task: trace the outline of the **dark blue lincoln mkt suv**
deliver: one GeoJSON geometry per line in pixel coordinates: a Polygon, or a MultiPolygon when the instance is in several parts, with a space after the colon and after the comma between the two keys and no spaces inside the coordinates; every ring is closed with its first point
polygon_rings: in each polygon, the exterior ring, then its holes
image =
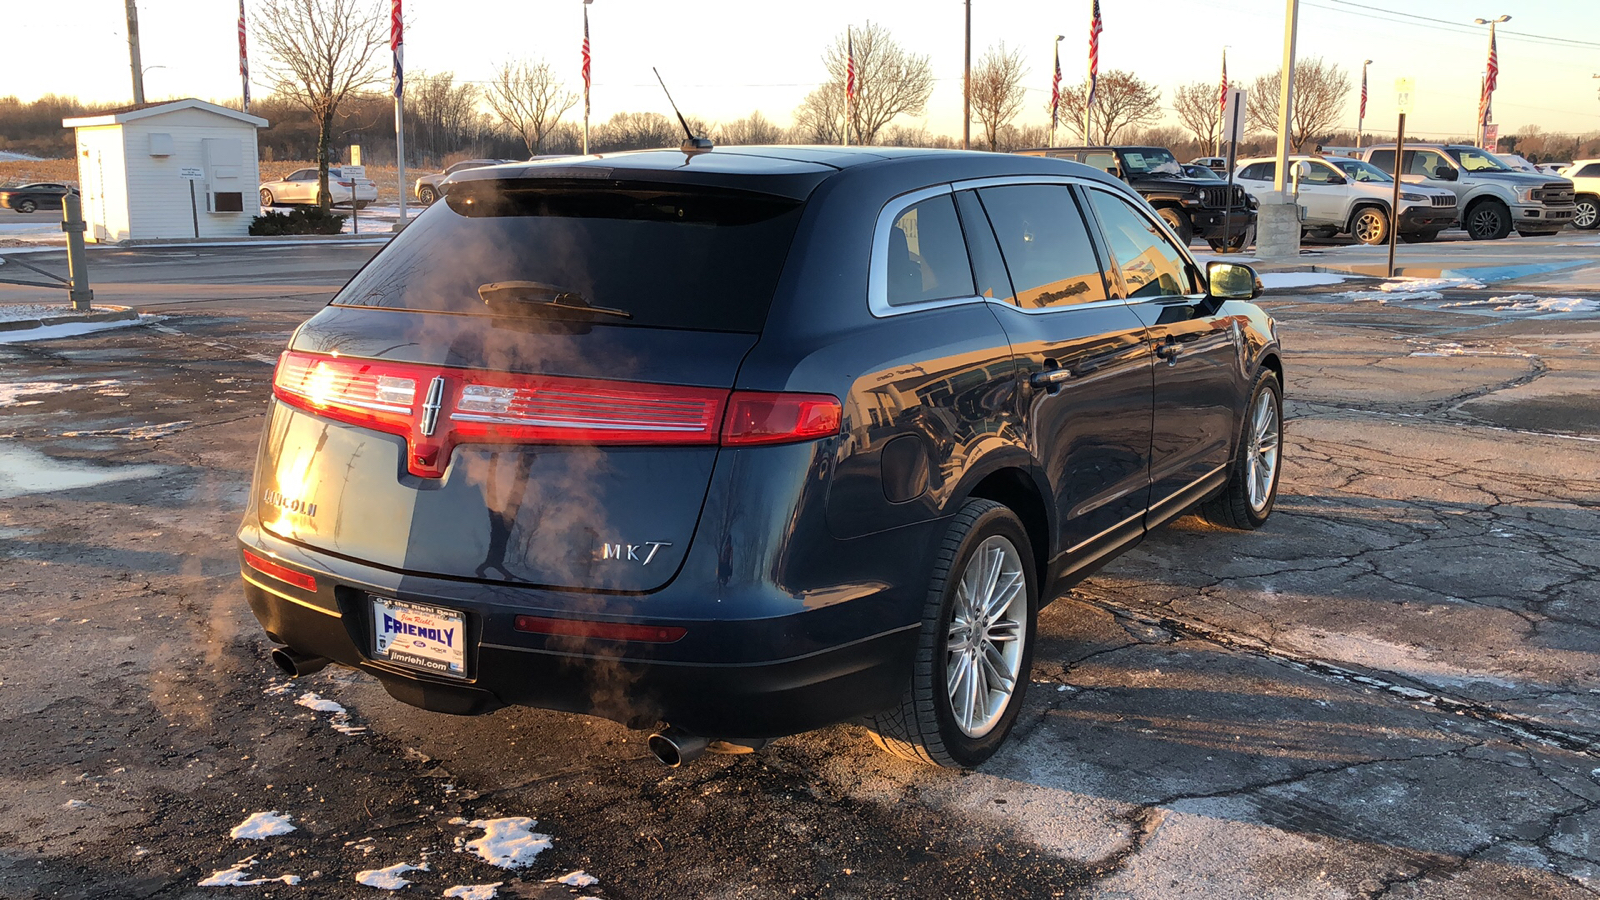
{"type": "Polygon", "coordinates": [[[993,754],[1012,727],[1028,684],[1038,606],[1166,521],[1196,507],[1217,524],[1254,529],[1271,513],[1281,466],[1282,361],[1273,321],[1251,302],[1260,286],[1249,267],[1213,262],[1205,273],[1127,185],[1081,164],[1026,156],[887,148],[687,147],[468,170],[296,333],[279,361],[249,507],[238,535],[245,592],[285,671],[304,675],[332,661],[370,673],[398,700],[434,711],[476,715],[511,703],[597,715],[640,727],[661,726],[650,747],[668,765],[847,720],[864,722],[889,752],[938,765],[974,766],[993,754]]]}

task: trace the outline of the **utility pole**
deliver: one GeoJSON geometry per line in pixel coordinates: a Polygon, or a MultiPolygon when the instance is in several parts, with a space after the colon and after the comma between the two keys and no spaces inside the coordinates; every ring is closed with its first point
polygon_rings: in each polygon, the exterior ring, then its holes
{"type": "Polygon", "coordinates": [[[971,86],[970,82],[971,70],[971,0],[965,0],[965,39],[963,89],[963,139],[962,146],[964,150],[970,150],[971,86]]]}
{"type": "Polygon", "coordinates": [[[133,99],[135,105],[143,105],[145,100],[139,38],[136,0],[126,0],[127,35],[128,39],[132,77],[133,99]]]}

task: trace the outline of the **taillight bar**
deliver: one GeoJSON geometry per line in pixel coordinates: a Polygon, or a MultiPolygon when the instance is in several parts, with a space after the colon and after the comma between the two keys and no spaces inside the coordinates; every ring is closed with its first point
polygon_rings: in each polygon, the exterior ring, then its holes
{"type": "Polygon", "coordinates": [[[248,550],[242,551],[245,562],[250,568],[276,579],[309,592],[317,592],[316,578],[308,574],[298,572],[260,556],[248,550]]]}
{"type": "Polygon", "coordinates": [[[841,401],[831,395],[758,392],[545,375],[528,375],[378,361],[288,350],[281,356],[274,379],[274,394],[283,403],[329,418],[407,437],[407,470],[420,477],[442,477],[455,445],[466,443],[513,444],[574,444],[619,446],[746,446],[804,442],[838,434],[842,419],[841,401]]]}

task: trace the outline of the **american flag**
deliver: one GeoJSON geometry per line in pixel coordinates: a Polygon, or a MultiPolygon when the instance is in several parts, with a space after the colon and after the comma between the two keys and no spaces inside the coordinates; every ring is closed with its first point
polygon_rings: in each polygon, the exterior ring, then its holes
{"type": "Polygon", "coordinates": [[[1366,68],[1364,67],[1361,87],[1359,111],[1358,115],[1360,119],[1364,119],[1366,113],[1368,97],[1368,85],[1366,68]]]}
{"type": "Polygon", "coordinates": [[[591,61],[591,50],[588,19],[587,14],[587,4],[583,10],[583,23],[584,27],[582,47],[581,74],[584,85],[584,103],[585,117],[590,114],[591,61]]]}
{"type": "Polygon", "coordinates": [[[391,47],[393,54],[393,92],[396,99],[403,98],[404,77],[403,72],[403,31],[402,0],[392,0],[391,15],[391,47]]]}
{"type": "Polygon", "coordinates": [[[847,26],[847,55],[846,78],[846,97],[853,100],[856,94],[856,62],[853,49],[853,33],[847,26]]]}
{"type": "Polygon", "coordinates": [[[1219,95],[1219,112],[1225,111],[1227,102],[1227,97],[1229,85],[1226,62],[1226,52],[1224,48],[1222,59],[1222,64],[1221,83],[1219,95]]]}
{"type": "Polygon", "coordinates": [[[1059,124],[1059,108],[1061,93],[1061,84],[1062,76],[1059,55],[1059,41],[1055,49],[1054,71],[1052,85],[1051,111],[1052,115],[1052,129],[1059,124]]]}
{"type": "Polygon", "coordinates": [[[248,113],[250,108],[249,75],[247,57],[246,22],[244,0],[240,0],[239,9],[239,15],[237,27],[239,46],[239,68],[242,84],[242,110],[248,113]]]}
{"type": "Polygon", "coordinates": [[[1495,34],[1491,28],[1491,36],[1486,73],[1483,82],[1483,88],[1480,103],[1480,120],[1481,124],[1487,124],[1490,116],[1490,110],[1492,95],[1497,87],[1498,65],[1495,34]]]}
{"type": "Polygon", "coordinates": [[[1088,87],[1086,101],[1086,108],[1093,106],[1097,85],[1099,57],[1099,38],[1103,28],[1099,0],[1093,0],[1089,47],[1089,64],[1088,87]]]}

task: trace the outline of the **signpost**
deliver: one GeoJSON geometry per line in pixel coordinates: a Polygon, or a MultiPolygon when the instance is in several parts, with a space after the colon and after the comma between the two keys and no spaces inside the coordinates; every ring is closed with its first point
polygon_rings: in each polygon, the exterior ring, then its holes
{"type": "MultiPolygon", "coordinates": [[[[341,167],[341,181],[338,183],[351,189],[351,197],[353,224],[353,232],[359,236],[359,204],[356,197],[356,185],[359,180],[365,179],[366,174],[364,165],[355,164],[341,167]]],[[[358,147],[352,147],[352,156],[359,161],[360,152],[358,147]]]]}
{"type": "Polygon", "coordinates": [[[194,237],[199,239],[197,204],[195,185],[197,181],[203,180],[205,171],[200,167],[187,167],[180,167],[180,178],[188,181],[191,204],[194,237]]]}
{"type": "MultiPolygon", "coordinates": [[[[1226,160],[1226,166],[1228,174],[1228,187],[1224,235],[1224,250],[1231,250],[1231,229],[1237,144],[1243,135],[1246,119],[1247,90],[1230,87],[1227,92],[1222,121],[1223,138],[1228,148],[1226,160]]],[[[1242,238],[1238,249],[1242,251],[1246,242],[1242,238]]]]}
{"type": "Polygon", "coordinates": [[[1486,124],[1483,128],[1483,148],[1491,153],[1497,152],[1498,142],[1498,124],[1486,124]]]}
{"type": "Polygon", "coordinates": [[[1395,254],[1400,211],[1401,178],[1404,166],[1403,159],[1406,115],[1411,111],[1414,83],[1409,77],[1396,80],[1398,117],[1397,134],[1393,179],[1394,183],[1390,214],[1388,263],[1387,268],[1388,277],[1392,279],[1395,273],[1395,254]]]}

